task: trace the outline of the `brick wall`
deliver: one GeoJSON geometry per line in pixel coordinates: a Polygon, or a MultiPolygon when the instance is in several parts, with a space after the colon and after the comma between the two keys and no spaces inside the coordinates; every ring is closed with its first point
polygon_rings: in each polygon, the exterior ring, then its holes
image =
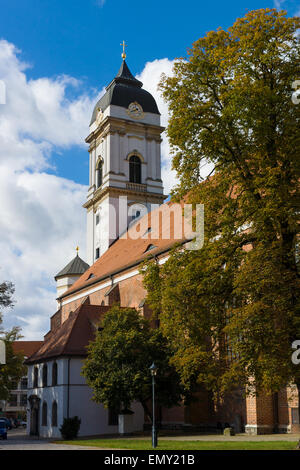
{"type": "MultiPolygon", "coordinates": [[[[165,424],[178,423],[196,425],[216,426],[217,423],[235,425],[236,431],[244,431],[252,433],[272,433],[276,426],[281,431],[299,431],[299,425],[292,423],[292,412],[295,420],[295,410],[298,406],[297,390],[294,386],[280,391],[275,399],[273,395],[244,396],[242,391],[236,390],[226,396],[218,402],[213,403],[210,394],[202,390],[196,394],[196,400],[188,406],[175,407],[161,410],[160,420],[165,424]]],[[[147,318],[151,318],[151,311],[147,305],[139,308],[140,303],[146,298],[146,292],[142,283],[142,275],[137,275],[119,282],[113,290],[108,286],[88,295],[91,305],[112,305],[117,302],[123,307],[131,307],[139,309],[147,318]]],[[[51,327],[57,328],[61,321],[65,321],[71,312],[77,309],[86,298],[85,296],[73,301],[62,307],[61,315],[55,314],[51,320],[51,327]]],[[[82,293],[88,292],[86,288],[82,293]]]]}

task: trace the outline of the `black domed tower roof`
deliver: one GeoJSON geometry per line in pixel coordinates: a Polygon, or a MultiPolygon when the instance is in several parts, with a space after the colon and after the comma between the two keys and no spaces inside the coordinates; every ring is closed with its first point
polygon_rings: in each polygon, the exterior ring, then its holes
{"type": "Polygon", "coordinates": [[[55,276],[55,280],[56,280],[61,277],[73,275],[80,275],[84,273],[90,266],[80,258],[77,254],[75,258],[69,263],[55,276]]]}
{"type": "Polygon", "coordinates": [[[102,113],[109,105],[114,105],[126,108],[128,108],[129,104],[136,101],[142,106],[144,112],[147,112],[156,114],[160,114],[155,100],[151,94],[142,88],[143,83],[135,78],[131,73],[127,65],[125,60],[123,60],[121,67],[117,75],[106,88],[106,92],[99,100],[94,108],[90,125],[96,120],[98,108],[102,109],[102,113]]]}

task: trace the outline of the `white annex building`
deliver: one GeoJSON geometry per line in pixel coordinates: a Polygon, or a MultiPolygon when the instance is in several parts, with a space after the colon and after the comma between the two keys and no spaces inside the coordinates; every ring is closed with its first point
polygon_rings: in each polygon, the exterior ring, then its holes
{"type": "MultiPolygon", "coordinates": [[[[119,433],[118,416],[91,400],[93,392],[86,384],[81,372],[88,342],[93,338],[100,320],[114,300],[119,299],[110,274],[109,289],[105,289],[102,301],[91,302],[88,295],[78,301],[76,295],[72,297],[75,303],[69,310],[64,309],[65,303],[63,299],[83,277],[86,272],[101,262],[104,255],[111,263],[110,251],[132,222],[140,218],[153,205],[160,206],[164,200],[161,176],[161,134],[164,129],[160,125],[160,115],[154,97],[142,88],[142,83],[132,76],[123,56],[123,62],[117,75],[107,87],[106,92],[95,106],[90,125],[90,132],[86,140],[89,145],[89,188],[86,201],[84,205],[87,211],[87,264],[78,255],[54,277],[57,283],[58,311],[51,317],[51,329],[47,334],[40,349],[27,360],[28,370],[28,407],[27,412],[28,434],[44,437],[60,437],[59,429],[63,422],[63,418],[77,416],[81,419],[80,436],[119,433]]],[[[142,408],[139,404],[132,404],[133,415],[128,420],[126,431],[143,430],[144,416],[142,408]]],[[[87,284],[97,277],[92,273],[88,273],[87,284]]],[[[140,288],[136,288],[134,293],[141,292],[141,301],[146,295],[140,288]]]]}

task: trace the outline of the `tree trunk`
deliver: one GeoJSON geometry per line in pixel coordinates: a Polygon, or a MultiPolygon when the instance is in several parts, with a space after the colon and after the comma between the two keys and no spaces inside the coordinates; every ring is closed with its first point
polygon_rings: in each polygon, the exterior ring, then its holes
{"type": "Polygon", "coordinates": [[[139,400],[144,410],[145,415],[148,417],[151,423],[152,425],[153,423],[153,421],[152,414],[147,405],[146,401],[142,400],[139,400]]]}

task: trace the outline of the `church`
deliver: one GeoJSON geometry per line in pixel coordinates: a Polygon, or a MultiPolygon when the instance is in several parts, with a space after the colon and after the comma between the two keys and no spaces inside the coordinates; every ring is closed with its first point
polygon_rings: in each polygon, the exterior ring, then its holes
{"type": "MultiPolygon", "coordinates": [[[[83,261],[78,255],[55,276],[57,288],[57,310],[50,319],[50,330],[45,336],[42,345],[26,362],[28,366],[28,385],[27,434],[58,438],[64,417],[78,416],[81,421],[79,436],[119,434],[118,417],[113,412],[92,401],[92,392],[80,372],[86,355],[86,345],[93,339],[100,320],[114,303],[119,303],[121,307],[132,307],[148,318],[151,312],[145,301],[146,295],[139,268],[142,261],[151,255],[160,265],[165,262],[171,249],[177,242],[184,247],[193,238],[182,226],[182,210],[176,211],[176,204],[166,203],[161,176],[161,135],[164,129],[160,124],[160,115],[155,99],[130,72],[123,51],[121,69],[106,88],[106,92],[95,105],[90,122],[89,134],[85,140],[89,145],[89,188],[84,206],[87,214],[87,262],[83,261]]],[[[253,434],[273,432],[275,427],[284,432],[291,432],[298,427],[297,400],[286,395],[293,392],[285,390],[275,396],[246,398],[239,394],[230,395],[216,408],[207,392],[200,389],[196,400],[189,404],[160,410],[160,425],[167,429],[190,429],[206,431],[213,431],[227,423],[234,426],[237,432],[245,431],[253,434]]],[[[142,407],[137,403],[132,403],[131,432],[144,430],[145,422],[142,407]]]]}

